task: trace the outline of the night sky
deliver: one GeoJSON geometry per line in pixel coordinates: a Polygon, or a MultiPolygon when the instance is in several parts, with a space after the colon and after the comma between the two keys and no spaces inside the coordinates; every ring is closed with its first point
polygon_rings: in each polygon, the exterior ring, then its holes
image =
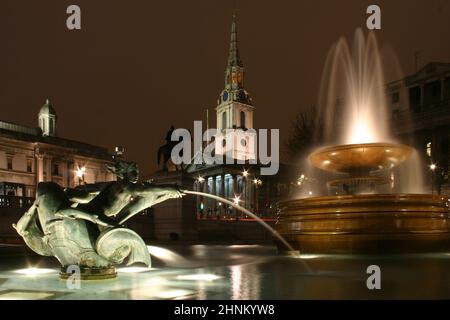
{"type": "MultiPolygon", "coordinates": [[[[37,1],[1,0],[0,5],[0,119],[30,126],[37,126],[37,115],[46,98],[50,99],[58,114],[58,136],[111,148],[116,145],[124,145],[128,159],[137,161],[142,171],[148,174],[156,169],[156,150],[164,141],[165,134],[170,126],[192,128],[194,120],[205,120],[205,109],[215,116],[216,100],[224,85],[224,73],[229,45],[230,27],[235,1],[203,0],[136,1],[74,0],[41,0],[37,1]],[[69,31],[66,27],[66,7],[71,4],[80,5],[82,12],[82,31],[69,31]]],[[[298,111],[316,103],[323,65],[329,49],[340,36],[351,38],[355,28],[365,27],[367,5],[380,4],[382,12],[382,30],[377,32],[378,39],[388,56],[398,58],[400,69],[396,67],[395,59],[385,59],[388,71],[387,80],[394,80],[402,74],[407,75],[415,70],[415,52],[420,51],[419,67],[431,61],[450,62],[450,4],[448,0],[404,0],[374,1],[342,0],[286,1],[239,0],[237,4],[240,53],[246,69],[246,87],[254,99],[256,128],[280,128],[282,141],[288,138],[291,121],[298,111]]],[[[209,125],[216,125],[214,116],[209,125]]]]}

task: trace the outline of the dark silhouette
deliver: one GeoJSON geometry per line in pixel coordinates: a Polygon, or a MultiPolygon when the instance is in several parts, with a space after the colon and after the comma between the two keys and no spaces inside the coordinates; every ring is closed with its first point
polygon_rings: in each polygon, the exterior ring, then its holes
{"type": "Polygon", "coordinates": [[[322,118],[317,115],[317,107],[312,107],[304,111],[302,111],[297,114],[291,125],[291,134],[286,144],[286,146],[291,155],[295,157],[303,157],[309,153],[314,146],[321,145],[323,142],[323,131],[324,131],[322,118]]]}
{"type": "MultiPolygon", "coordinates": [[[[165,140],[166,140],[166,144],[159,147],[157,156],[157,160],[158,166],[160,165],[161,161],[161,156],[163,156],[163,166],[162,170],[164,171],[168,171],[167,163],[170,159],[171,157],[171,153],[174,147],[177,145],[178,141],[172,141],[171,137],[175,129],[176,128],[172,125],[166,135],[165,140]]],[[[179,165],[175,165],[176,172],[177,171],[182,171],[183,169],[182,165],[178,166],[179,165]]],[[[180,155],[182,156],[182,152],[180,155]]]]}

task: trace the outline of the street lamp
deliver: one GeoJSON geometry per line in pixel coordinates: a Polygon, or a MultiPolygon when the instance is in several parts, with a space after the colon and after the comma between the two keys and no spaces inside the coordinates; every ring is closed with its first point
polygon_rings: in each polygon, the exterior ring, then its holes
{"type": "Polygon", "coordinates": [[[436,168],[437,170],[437,165],[433,163],[429,166],[429,167],[431,171],[431,187],[432,195],[434,194],[435,172],[436,168]]]}
{"type": "Polygon", "coordinates": [[[76,175],[79,179],[79,183],[80,185],[82,181],[84,184],[84,177],[86,170],[87,169],[83,166],[84,167],[78,168],[75,172],[76,175]]]}

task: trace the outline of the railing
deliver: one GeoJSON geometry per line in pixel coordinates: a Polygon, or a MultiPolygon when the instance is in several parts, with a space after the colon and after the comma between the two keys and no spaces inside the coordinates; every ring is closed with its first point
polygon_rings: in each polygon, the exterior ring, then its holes
{"type": "Polygon", "coordinates": [[[434,115],[436,113],[444,111],[449,112],[448,108],[450,107],[450,99],[445,99],[439,101],[426,104],[425,104],[421,106],[417,106],[416,110],[412,109],[404,110],[399,110],[396,114],[397,117],[401,118],[405,116],[418,117],[425,117],[430,115],[434,115]]]}
{"type": "Polygon", "coordinates": [[[0,195],[0,208],[11,208],[28,209],[32,204],[34,200],[34,198],[27,197],[23,197],[7,195],[0,195]]]}

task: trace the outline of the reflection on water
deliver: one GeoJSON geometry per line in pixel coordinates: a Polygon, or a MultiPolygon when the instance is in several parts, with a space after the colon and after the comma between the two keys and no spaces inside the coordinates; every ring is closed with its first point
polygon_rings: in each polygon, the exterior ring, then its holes
{"type": "Polygon", "coordinates": [[[58,279],[59,267],[52,258],[45,258],[34,256],[7,258],[0,255],[0,299],[236,299],[388,299],[423,298],[446,299],[450,298],[450,253],[400,256],[305,255],[298,257],[278,256],[274,247],[266,246],[236,246],[203,245],[160,248],[151,251],[165,254],[169,257],[184,257],[178,266],[172,259],[170,267],[160,259],[154,259],[154,266],[147,270],[133,266],[128,269],[122,269],[117,279],[104,281],[82,282],[81,290],[68,290],[64,281],[58,279]],[[366,286],[367,274],[367,267],[373,264],[381,266],[382,290],[368,290],[366,286]],[[312,273],[303,266],[306,260],[312,273]]]}
{"type": "Polygon", "coordinates": [[[260,283],[261,275],[256,265],[249,265],[245,266],[245,270],[243,274],[243,266],[230,266],[231,278],[231,299],[236,300],[256,300],[260,299],[260,283]]]}

